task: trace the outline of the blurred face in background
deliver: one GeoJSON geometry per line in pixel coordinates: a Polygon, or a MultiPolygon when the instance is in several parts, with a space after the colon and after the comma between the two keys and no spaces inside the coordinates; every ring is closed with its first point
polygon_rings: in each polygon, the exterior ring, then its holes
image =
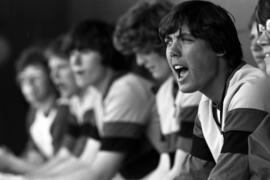
{"type": "Polygon", "coordinates": [[[250,48],[253,58],[256,63],[258,67],[264,71],[266,71],[266,65],[264,59],[264,53],[262,47],[257,43],[258,37],[258,33],[257,26],[256,22],[254,22],[250,30],[250,48]]]}
{"type": "Polygon", "coordinates": [[[50,96],[53,91],[51,86],[49,82],[49,76],[46,72],[41,66],[35,65],[29,65],[21,72],[20,73],[18,78],[21,90],[25,98],[28,103],[34,106],[43,102],[50,96]]]}
{"type": "Polygon", "coordinates": [[[56,87],[60,93],[61,97],[68,98],[72,96],[73,94],[77,92],[78,88],[77,84],[76,84],[74,75],[71,69],[69,62],[69,60],[58,56],[51,55],[49,58],[49,69],[50,67],[52,81],[53,81],[56,87]]]}
{"type": "Polygon", "coordinates": [[[163,81],[167,79],[171,73],[171,71],[167,61],[165,57],[163,57],[158,54],[154,52],[149,52],[151,53],[136,53],[136,61],[138,65],[143,66],[150,72],[155,79],[163,81]]]}
{"type": "Polygon", "coordinates": [[[101,60],[102,62],[102,57],[99,52],[91,50],[87,50],[81,51],[76,50],[71,53],[70,62],[71,68],[74,74],[77,85],[81,88],[86,88],[89,86],[94,86],[100,83],[101,79],[105,76],[106,70],[106,68],[102,65],[101,60]]]}
{"type": "Polygon", "coordinates": [[[257,41],[257,42],[262,48],[264,56],[264,61],[266,65],[266,71],[269,76],[270,74],[270,20],[268,19],[265,25],[261,24],[258,24],[259,35],[257,41]]]}

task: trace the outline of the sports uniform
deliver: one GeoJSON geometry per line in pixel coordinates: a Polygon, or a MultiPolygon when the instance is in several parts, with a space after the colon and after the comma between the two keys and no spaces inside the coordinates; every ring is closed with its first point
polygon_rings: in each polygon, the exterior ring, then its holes
{"type": "Polygon", "coordinates": [[[175,154],[177,150],[180,150],[189,153],[191,149],[192,139],[192,133],[195,119],[197,115],[198,105],[200,101],[201,97],[201,93],[197,92],[193,93],[183,93],[180,91],[178,91],[178,87],[173,77],[169,77],[162,85],[159,90],[156,96],[156,100],[159,117],[160,121],[162,141],[165,144],[164,149],[161,150],[162,156],[162,163],[168,164],[167,168],[168,172],[173,166],[176,159],[175,154]]]}
{"type": "Polygon", "coordinates": [[[69,110],[67,104],[57,103],[50,109],[50,111],[46,114],[40,110],[32,109],[29,111],[27,123],[30,139],[27,146],[27,149],[35,148],[41,154],[44,159],[48,159],[55,155],[63,143],[64,135],[67,129],[67,120],[69,117],[69,110]]]}
{"type": "Polygon", "coordinates": [[[69,102],[70,110],[73,117],[69,122],[67,136],[65,143],[65,146],[69,149],[72,154],[81,159],[87,161],[87,146],[88,140],[90,137],[96,139],[97,139],[96,125],[95,124],[97,119],[96,114],[93,110],[94,106],[96,103],[97,98],[99,95],[97,91],[93,88],[92,87],[88,87],[84,93],[83,97],[75,96],[72,97],[69,102]]]}
{"type": "Polygon", "coordinates": [[[234,70],[227,79],[221,104],[215,105],[210,99],[205,96],[203,96],[199,106],[198,117],[195,122],[192,154],[185,165],[183,172],[183,176],[186,175],[195,179],[217,179],[221,180],[240,179],[249,179],[250,175],[248,160],[248,137],[256,128],[270,111],[270,90],[270,84],[267,75],[258,69],[244,63],[234,70]],[[187,174],[185,174],[184,170],[188,170],[187,174]]]}
{"type": "Polygon", "coordinates": [[[151,110],[153,107],[154,101],[154,97],[151,91],[151,83],[144,79],[132,73],[126,74],[118,74],[112,78],[111,82],[105,94],[99,96],[99,101],[97,101],[94,110],[98,118],[95,124],[98,134],[99,135],[91,134],[94,138],[99,137],[99,141],[101,142],[101,151],[112,151],[126,154],[126,157],[120,171],[122,176],[128,179],[140,179],[152,171],[156,167],[158,160],[158,154],[151,145],[147,137],[148,132],[147,132],[151,117],[151,110]]]}

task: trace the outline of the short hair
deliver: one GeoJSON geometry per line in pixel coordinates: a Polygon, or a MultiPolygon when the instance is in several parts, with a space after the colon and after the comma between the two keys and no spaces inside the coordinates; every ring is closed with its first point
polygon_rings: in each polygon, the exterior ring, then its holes
{"type": "Polygon", "coordinates": [[[128,61],[125,60],[121,53],[117,51],[113,45],[112,38],[112,34],[114,29],[112,25],[109,24],[99,20],[86,20],[82,22],[72,30],[71,35],[72,42],[71,43],[70,49],[73,50],[80,50],[78,51],[91,50],[96,51],[101,54],[102,60],[102,64],[115,70],[125,70],[130,68],[129,65],[128,61]]]}
{"type": "Polygon", "coordinates": [[[270,18],[270,1],[268,0],[259,0],[256,8],[256,18],[259,24],[261,24],[265,25],[268,18],[269,20],[270,18]]]}
{"type": "Polygon", "coordinates": [[[49,70],[47,59],[44,53],[44,49],[43,47],[35,46],[31,46],[22,51],[22,52],[16,64],[16,73],[17,81],[19,84],[19,79],[18,79],[20,75],[27,67],[32,66],[40,67],[45,73],[45,76],[46,74],[48,84],[52,91],[54,93],[58,96],[59,95],[57,90],[53,83],[51,78],[50,77],[50,68],[49,70]]]}
{"type": "Polygon", "coordinates": [[[71,38],[69,34],[65,34],[58,36],[56,39],[49,43],[49,44],[45,50],[45,54],[48,59],[49,59],[50,56],[57,56],[62,58],[66,60],[69,60],[70,50],[71,42],[71,38]]]}
{"type": "Polygon", "coordinates": [[[194,0],[181,3],[175,6],[170,13],[163,18],[160,24],[159,33],[160,31],[160,36],[163,40],[168,35],[174,33],[179,30],[181,31],[181,26],[187,25],[191,33],[195,38],[199,38],[204,40],[209,43],[211,48],[217,53],[224,53],[224,56],[229,67],[234,68],[240,64],[242,60],[243,55],[240,42],[237,33],[237,31],[232,20],[232,15],[227,11],[223,8],[210,2],[194,0]]]}
{"type": "Polygon", "coordinates": [[[49,68],[47,63],[47,59],[45,56],[43,48],[34,46],[31,46],[22,51],[22,52],[17,61],[16,66],[16,72],[17,76],[25,69],[30,66],[38,66],[44,69],[45,73],[49,75],[49,68]]]}
{"type": "Polygon", "coordinates": [[[172,7],[171,3],[165,0],[158,2],[154,3],[146,2],[141,2],[132,7],[123,15],[119,18],[117,24],[116,29],[114,33],[114,43],[116,47],[120,51],[125,54],[130,54],[140,52],[149,52],[153,51],[165,57],[165,47],[164,43],[160,40],[158,30],[160,20],[168,13],[172,7]]]}

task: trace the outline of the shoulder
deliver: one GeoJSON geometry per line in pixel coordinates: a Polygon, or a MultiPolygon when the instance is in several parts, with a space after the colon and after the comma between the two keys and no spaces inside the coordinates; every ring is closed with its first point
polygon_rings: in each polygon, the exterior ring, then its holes
{"type": "Polygon", "coordinates": [[[153,85],[150,81],[144,78],[139,76],[132,73],[128,73],[117,79],[112,85],[108,94],[108,96],[115,94],[122,94],[122,96],[128,95],[132,97],[143,98],[149,98],[153,96],[153,93],[151,92],[151,88],[153,85]]]}
{"type": "Polygon", "coordinates": [[[269,102],[270,96],[270,79],[265,73],[258,69],[249,65],[245,65],[235,73],[233,77],[231,78],[225,99],[225,103],[230,103],[229,108],[229,109],[242,108],[248,108],[257,109],[270,112],[270,100],[269,102]]]}

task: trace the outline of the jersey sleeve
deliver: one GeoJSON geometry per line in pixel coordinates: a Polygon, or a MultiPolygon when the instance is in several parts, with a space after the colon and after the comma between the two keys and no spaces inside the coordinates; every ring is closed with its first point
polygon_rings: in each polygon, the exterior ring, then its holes
{"type": "Polygon", "coordinates": [[[270,115],[268,114],[261,123],[251,135],[250,135],[248,139],[249,151],[249,161],[251,173],[251,178],[252,180],[261,179],[269,179],[270,175],[270,136],[269,132],[270,126],[270,115]]]}
{"type": "Polygon", "coordinates": [[[178,138],[177,143],[177,148],[182,150],[186,152],[190,152],[191,149],[193,132],[194,122],[197,116],[198,111],[198,107],[201,97],[201,93],[197,92],[193,93],[179,93],[181,97],[177,96],[176,101],[176,106],[175,115],[179,124],[178,138]]]}
{"type": "Polygon", "coordinates": [[[195,121],[193,132],[193,136],[192,147],[190,155],[188,155],[184,162],[178,177],[177,176],[177,180],[185,179],[198,180],[206,180],[208,177],[212,169],[215,165],[215,163],[212,155],[203,136],[203,135],[199,118],[197,117],[195,121]]]}
{"type": "Polygon", "coordinates": [[[149,94],[147,89],[138,83],[117,83],[112,86],[104,102],[104,115],[103,122],[102,141],[101,150],[122,152],[126,152],[132,150],[139,142],[144,133],[149,119],[148,118],[151,110],[151,106],[154,102],[154,98],[149,88],[149,94]]]}
{"type": "Polygon", "coordinates": [[[268,103],[269,99],[269,95],[267,86],[258,80],[257,82],[250,82],[243,85],[236,91],[229,102],[228,111],[225,118],[222,131],[224,140],[222,148],[215,167],[212,171],[209,178],[210,179],[232,180],[237,179],[242,180],[249,179],[250,175],[248,156],[249,147],[248,146],[248,138],[253,131],[255,130],[265,117],[269,108],[268,103]]]}

